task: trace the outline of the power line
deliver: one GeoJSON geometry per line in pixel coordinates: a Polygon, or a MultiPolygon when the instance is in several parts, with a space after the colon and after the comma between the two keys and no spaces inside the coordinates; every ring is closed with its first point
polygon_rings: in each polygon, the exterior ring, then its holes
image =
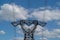
{"type": "Polygon", "coordinates": [[[47,4],[47,0],[44,0],[44,6],[45,4],[44,8],[45,6],[43,16],[43,22],[47,21],[45,19],[46,14],[47,4]]]}
{"type": "MultiPolygon", "coordinates": [[[[15,8],[14,10],[15,5],[16,4],[12,3],[12,8],[13,12],[12,10],[13,18],[14,23],[16,21],[15,14],[15,8]]],[[[16,26],[14,29],[14,39],[16,36],[16,26]]],[[[14,40],[16,40],[15,38],[14,40]]]]}
{"type": "MultiPolygon", "coordinates": [[[[45,4],[45,8],[43,12],[44,12],[43,15],[43,22],[47,21],[45,19],[46,13],[47,1],[48,0],[43,1],[45,2],[44,6],[45,4]]],[[[45,40],[43,39],[44,37],[44,28],[42,28],[42,40],[45,40]]]]}

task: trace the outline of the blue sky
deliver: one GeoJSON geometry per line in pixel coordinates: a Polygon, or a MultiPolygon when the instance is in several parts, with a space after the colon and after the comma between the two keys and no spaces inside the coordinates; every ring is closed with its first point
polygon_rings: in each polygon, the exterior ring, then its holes
{"type": "MultiPolygon", "coordinates": [[[[47,3],[46,3],[47,5],[45,5],[45,0],[0,0],[0,11],[3,9],[4,10],[4,7],[1,7],[4,6],[4,4],[7,4],[10,5],[11,3],[15,3],[15,7],[17,5],[20,8],[21,6],[22,8],[28,9],[29,11],[31,11],[30,9],[34,9],[32,11],[34,11],[35,9],[38,9],[39,10],[40,7],[44,8],[44,7],[48,7],[48,11],[50,10],[50,13],[54,13],[54,11],[58,11],[56,12],[57,14],[60,15],[59,12],[60,11],[60,0],[47,0],[47,3]],[[29,3],[29,4],[28,4],[29,3]],[[28,6],[29,5],[29,6],[28,6]],[[51,10],[50,9],[51,9],[51,10]],[[53,10],[53,11],[52,10],[53,10]]],[[[3,17],[2,16],[4,16],[5,17],[4,14],[1,16],[0,14],[0,40],[12,40],[15,34],[15,31],[14,30],[15,28],[11,25],[11,21],[7,21],[7,20],[3,19],[3,17]]],[[[59,29],[59,32],[58,33],[57,32],[55,36],[59,34],[60,35],[59,33],[60,33],[60,23],[59,23],[60,22],[60,19],[59,18],[60,16],[59,16],[57,20],[54,18],[55,16],[53,16],[53,14],[52,14],[53,18],[50,20],[47,21],[47,25],[44,28],[49,31],[49,34],[50,32],[52,33],[52,32],[56,32],[56,28],[57,30],[59,29]],[[55,30],[55,31],[54,30],[55,30]]],[[[46,40],[48,39],[48,40],[60,40],[60,37],[52,38],[51,37],[48,37],[49,35],[46,37],[46,40]]],[[[35,36],[35,39],[38,40],[39,38],[41,38],[40,34],[39,36],[35,36]]],[[[21,34],[16,34],[16,35],[19,35],[20,37],[23,37],[23,34],[21,35],[21,34]]],[[[35,17],[30,18],[32,19],[35,18],[35,17]]],[[[37,12],[37,14],[40,14],[37,12]]],[[[52,36],[54,36],[53,34],[52,36]]],[[[45,12],[43,11],[43,12],[45,12]]],[[[8,9],[8,8],[7,8],[8,9]]],[[[4,11],[3,12],[4,12],[4,11]]],[[[0,12],[1,13],[1,12],[0,12]]],[[[49,13],[49,12],[48,13],[49,13]]],[[[33,15],[33,14],[32,14],[33,15]]],[[[48,15],[48,14],[47,14],[48,15]]],[[[8,17],[8,16],[7,16],[8,17]]],[[[47,35],[47,34],[46,34],[47,35]]]]}

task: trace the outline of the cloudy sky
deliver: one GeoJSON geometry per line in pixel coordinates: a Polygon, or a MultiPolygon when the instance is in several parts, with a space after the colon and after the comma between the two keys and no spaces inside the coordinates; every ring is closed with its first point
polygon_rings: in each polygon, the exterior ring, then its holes
{"type": "Polygon", "coordinates": [[[16,29],[16,34],[15,31],[15,26],[14,28],[11,24],[11,22],[15,20],[15,21],[23,19],[27,19],[34,20],[45,21],[47,23],[45,27],[43,27],[39,25],[37,25],[37,28],[36,28],[34,36],[35,40],[60,40],[60,0],[0,0],[0,40],[16,40],[14,39],[19,40],[23,40],[24,36],[23,32],[22,31],[21,26],[18,25],[16,29]],[[15,37],[15,33],[16,35],[18,37],[15,37]],[[42,36],[42,32],[43,34],[43,39],[42,36]],[[42,31],[43,28],[43,33],[42,31]]]}

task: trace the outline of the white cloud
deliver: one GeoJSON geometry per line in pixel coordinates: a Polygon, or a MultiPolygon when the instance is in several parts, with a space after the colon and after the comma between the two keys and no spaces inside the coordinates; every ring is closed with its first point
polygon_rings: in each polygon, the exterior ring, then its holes
{"type": "Polygon", "coordinates": [[[46,38],[40,38],[40,40],[49,40],[46,38]]]}
{"type": "Polygon", "coordinates": [[[5,34],[6,32],[2,30],[0,30],[0,34],[5,34]]]}
{"type": "Polygon", "coordinates": [[[54,29],[50,31],[48,29],[41,28],[39,25],[36,30],[35,35],[40,36],[44,35],[44,37],[51,38],[60,38],[60,29],[54,29]],[[44,30],[42,35],[42,29],[44,30]]]}
{"type": "Polygon", "coordinates": [[[14,20],[13,14],[14,16],[15,14],[15,18],[18,19],[27,19],[27,15],[28,17],[27,13],[27,9],[24,8],[20,6],[9,4],[4,4],[1,6],[0,15],[1,19],[9,21],[10,19],[10,21],[13,20],[14,20]]]}
{"type": "Polygon", "coordinates": [[[21,37],[15,37],[14,40],[23,40],[23,38],[21,37]]]}
{"type": "Polygon", "coordinates": [[[28,19],[28,17],[35,18],[38,20],[43,20],[43,15],[45,12],[45,21],[58,20],[60,20],[59,16],[60,18],[60,10],[58,9],[53,9],[50,7],[49,8],[48,10],[47,8],[45,11],[43,7],[41,8],[34,9],[32,13],[31,11],[31,14],[28,14],[28,13],[30,10],[24,8],[24,7],[16,5],[8,4],[4,4],[1,6],[0,15],[0,19],[6,20],[10,20],[10,21],[14,19],[13,16],[14,15],[15,15],[15,18],[18,19],[28,19]],[[44,10],[41,10],[39,9],[43,9],[44,10]],[[14,7],[14,12],[13,10],[14,7]],[[50,8],[52,9],[51,11],[50,8]],[[13,14],[13,13],[14,13],[15,14],[13,14]]]}
{"type": "Polygon", "coordinates": [[[13,38],[9,40],[23,40],[25,38],[21,37],[15,37],[13,38]]]}
{"type": "Polygon", "coordinates": [[[33,17],[39,20],[43,20],[43,17],[45,18],[45,21],[57,20],[60,20],[59,16],[60,18],[60,11],[57,9],[51,10],[47,9],[42,11],[40,10],[36,10],[30,15],[33,17]],[[45,13],[45,17],[44,17],[44,13],[45,13]]]}

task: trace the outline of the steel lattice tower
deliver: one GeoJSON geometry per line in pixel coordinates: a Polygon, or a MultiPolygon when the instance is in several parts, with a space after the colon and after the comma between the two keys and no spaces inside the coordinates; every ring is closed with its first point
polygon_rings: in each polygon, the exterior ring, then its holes
{"type": "Polygon", "coordinates": [[[23,29],[24,36],[24,40],[34,40],[34,33],[37,26],[38,25],[43,25],[43,26],[47,24],[44,22],[40,22],[36,20],[19,20],[21,21],[13,22],[11,24],[16,27],[17,25],[21,25],[22,31],[23,29]],[[26,29],[24,28],[24,24],[28,25],[29,27],[31,24],[35,24],[34,25],[32,29],[28,28],[26,29]]]}

